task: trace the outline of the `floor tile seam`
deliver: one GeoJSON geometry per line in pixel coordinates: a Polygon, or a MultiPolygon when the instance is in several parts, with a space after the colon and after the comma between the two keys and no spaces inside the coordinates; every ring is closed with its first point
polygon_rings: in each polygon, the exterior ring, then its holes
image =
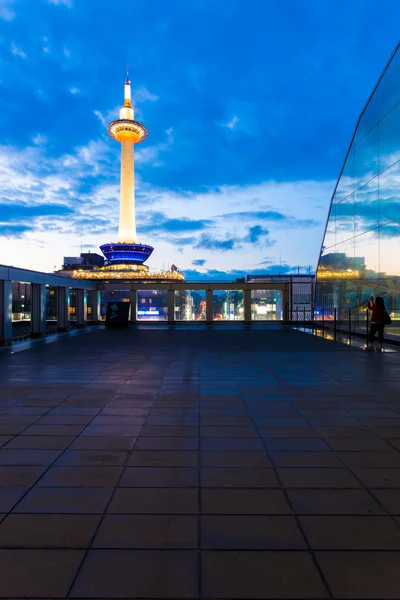
{"type": "MultiPolygon", "coordinates": [[[[355,468],[360,469],[360,467],[354,467],[347,466],[338,454],[338,452],[333,451],[339,461],[346,466],[346,469],[350,471],[352,475],[359,483],[366,492],[379,506],[384,512],[387,515],[391,518],[391,520],[395,522],[396,526],[400,527],[400,525],[395,521],[393,517],[376,496],[370,491],[372,489],[364,484],[354,471],[355,468]]],[[[381,470],[381,467],[374,467],[377,471],[381,470]]],[[[389,489],[385,487],[386,488],[372,488],[373,489],[389,489]]]]}
{"type": "MultiPolygon", "coordinates": [[[[283,488],[282,481],[275,467],[273,462],[269,451],[265,443],[264,438],[260,438],[270,462],[274,466],[275,476],[280,485],[280,489],[282,489],[283,493],[285,499],[287,504],[291,510],[300,533],[305,544],[311,553],[311,557],[315,568],[317,571],[324,586],[328,593],[330,598],[333,599],[333,595],[322,570],[314,554],[313,554],[309,543],[302,526],[294,510],[294,508],[286,489],[283,488]]],[[[248,413],[254,424],[253,417],[248,409],[248,413]]]]}
{"type": "MultiPolygon", "coordinates": [[[[75,575],[68,591],[67,596],[70,594],[75,581],[81,569],[87,555],[88,549],[84,554],[84,555],[75,575]]],[[[92,422],[97,415],[93,415],[92,419],[89,422],[80,432],[77,436],[75,436],[68,446],[67,446],[59,456],[61,456],[92,422]]],[[[103,512],[103,517],[99,521],[98,525],[92,537],[92,543],[103,519],[112,497],[113,492],[110,497],[109,501],[103,512]]],[[[117,389],[111,396],[104,406],[106,406],[115,396],[118,391],[122,388],[124,384],[123,384],[117,388],[117,389]]],[[[47,473],[50,468],[54,462],[44,472],[40,478],[34,483],[35,487],[42,477],[47,473]]],[[[18,501],[20,502],[26,495],[26,494],[18,501]]],[[[123,470],[122,469],[120,477],[122,477],[123,470]]],[[[34,487],[33,485],[28,491],[34,487]]],[[[106,486],[98,486],[101,487],[108,487],[106,486]]],[[[68,487],[67,485],[62,487],[68,487]]],[[[17,505],[12,508],[14,509],[17,505]]]]}
{"type": "MultiPolygon", "coordinates": [[[[103,511],[93,534],[91,540],[80,565],[71,584],[68,592],[68,596],[70,595],[75,584],[82,569],[88,553],[91,548],[103,522],[108,510],[117,489],[124,489],[119,485],[133,452],[142,431],[149,417],[151,409],[148,412],[132,447],[127,453],[125,460],[122,466],[121,472],[116,483],[113,487],[113,490],[107,503],[103,511]]],[[[126,384],[126,380],[114,393],[103,407],[102,410],[108,406],[108,405],[124,386],[126,384]]],[[[151,355],[147,355],[146,359],[142,361],[140,366],[142,366],[151,360],[151,355]]],[[[97,486],[100,487],[108,487],[106,486],[97,486]]],[[[154,405],[154,399],[152,405],[154,405]]]]}

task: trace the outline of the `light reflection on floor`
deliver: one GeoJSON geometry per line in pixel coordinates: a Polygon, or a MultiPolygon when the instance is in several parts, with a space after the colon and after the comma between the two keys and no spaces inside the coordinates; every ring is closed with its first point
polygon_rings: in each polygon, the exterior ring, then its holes
{"type": "MultiPolygon", "coordinates": [[[[294,327],[294,329],[326,339],[331,341],[336,341],[359,349],[366,350],[366,344],[365,339],[361,338],[357,336],[350,336],[337,331],[335,340],[335,334],[330,330],[326,330],[318,328],[306,327],[294,327]]],[[[384,344],[382,352],[390,352],[391,353],[399,351],[397,347],[390,345],[384,344]]]]}

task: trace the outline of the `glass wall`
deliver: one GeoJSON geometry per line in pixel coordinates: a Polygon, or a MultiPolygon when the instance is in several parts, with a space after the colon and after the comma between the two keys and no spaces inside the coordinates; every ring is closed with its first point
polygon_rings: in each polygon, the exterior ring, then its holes
{"type": "Polygon", "coordinates": [[[129,290],[101,290],[100,317],[100,321],[105,321],[107,309],[108,302],[129,302],[129,290]]]}
{"type": "Polygon", "coordinates": [[[206,318],[206,294],[205,290],[176,290],[174,294],[174,316],[176,321],[204,321],[206,318]]]}
{"type": "Polygon", "coordinates": [[[46,331],[55,331],[57,328],[57,286],[46,286],[46,331]]]}
{"type": "Polygon", "coordinates": [[[244,320],[243,290],[213,290],[213,319],[216,321],[224,321],[231,320],[229,321],[244,320]]]}
{"type": "Polygon", "coordinates": [[[283,316],[281,296],[281,292],[278,290],[251,290],[251,319],[259,321],[269,321],[282,320],[283,316]]]}
{"type": "Polygon", "coordinates": [[[145,290],[138,290],[137,295],[137,320],[150,321],[164,321],[168,320],[168,290],[155,290],[147,289],[145,290]]]}
{"type": "Polygon", "coordinates": [[[31,284],[22,282],[12,281],[12,336],[17,337],[29,335],[31,331],[31,284]]]}
{"type": "Polygon", "coordinates": [[[315,313],[331,320],[335,308],[339,321],[351,319],[354,329],[365,326],[367,300],[371,296],[382,296],[393,321],[387,332],[398,333],[396,326],[400,326],[400,107],[400,51],[398,46],[360,117],[332,199],[317,272],[316,299],[315,313]]]}

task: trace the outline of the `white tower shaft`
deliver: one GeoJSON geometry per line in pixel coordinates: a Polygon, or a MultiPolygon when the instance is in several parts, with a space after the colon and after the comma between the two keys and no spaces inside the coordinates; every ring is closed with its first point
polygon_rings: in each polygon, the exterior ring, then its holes
{"type": "Polygon", "coordinates": [[[120,212],[118,238],[118,243],[136,243],[135,197],[134,194],[134,144],[129,141],[121,141],[121,161],[120,184],[120,212]]]}

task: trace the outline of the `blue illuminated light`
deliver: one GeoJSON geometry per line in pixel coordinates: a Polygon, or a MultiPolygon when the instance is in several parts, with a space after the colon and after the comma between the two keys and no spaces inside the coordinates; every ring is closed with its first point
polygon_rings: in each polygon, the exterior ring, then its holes
{"type": "Polygon", "coordinates": [[[143,264],[150,256],[155,248],[145,244],[111,243],[100,246],[100,248],[110,264],[143,264]]]}

